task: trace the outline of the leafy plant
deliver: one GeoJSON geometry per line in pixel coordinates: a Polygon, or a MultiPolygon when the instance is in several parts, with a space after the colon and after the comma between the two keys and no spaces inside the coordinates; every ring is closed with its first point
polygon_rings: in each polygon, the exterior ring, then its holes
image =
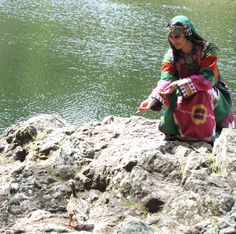
{"type": "Polygon", "coordinates": [[[184,169],[181,165],[177,170],[177,176],[181,179],[183,177],[184,173],[184,169]]]}
{"type": "Polygon", "coordinates": [[[212,171],[212,173],[218,174],[222,172],[221,171],[220,163],[217,156],[211,153],[210,153],[206,155],[207,160],[210,165],[210,167],[212,171]]]}
{"type": "Polygon", "coordinates": [[[58,181],[58,182],[63,180],[63,176],[60,175],[57,170],[53,168],[50,168],[47,170],[48,174],[49,175],[54,179],[57,181],[58,181]]]}
{"type": "Polygon", "coordinates": [[[39,133],[38,133],[34,139],[35,141],[39,141],[45,139],[46,135],[47,134],[41,132],[39,133]]]}
{"type": "Polygon", "coordinates": [[[133,201],[129,200],[122,200],[121,205],[131,209],[136,209],[141,210],[144,214],[145,215],[149,214],[148,213],[148,209],[144,206],[133,201]]]}

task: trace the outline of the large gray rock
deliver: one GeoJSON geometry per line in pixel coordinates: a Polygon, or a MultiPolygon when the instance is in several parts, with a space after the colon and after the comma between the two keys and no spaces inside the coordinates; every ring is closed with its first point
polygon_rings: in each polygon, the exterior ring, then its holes
{"type": "Polygon", "coordinates": [[[142,233],[171,234],[175,233],[196,234],[233,233],[236,225],[235,200],[236,195],[235,184],[236,161],[234,148],[236,136],[235,129],[225,129],[215,143],[213,147],[205,142],[193,142],[165,141],[163,134],[156,129],[156,121],[136,116],[124,118],[109,116],[102,121],[89,123],[80,127],[76,127],[68,123],[57,114],[35,116],[27,121],[8,127],[0,137],[0,233],[76,233],[76,230],[68,226],[68,218],[66,206],[71,193],[65,182],[72,178],[76,181],[76,193],[90,204],[90,216],[87,222],[94,225],[93,231],[81,231],[81,233],[142,233]]]}

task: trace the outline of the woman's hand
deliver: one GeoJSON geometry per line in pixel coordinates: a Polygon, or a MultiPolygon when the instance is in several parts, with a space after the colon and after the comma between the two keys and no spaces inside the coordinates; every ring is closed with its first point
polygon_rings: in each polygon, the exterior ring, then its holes
{"type": "Polygon", "coordinates": [[[153,104],[153,100],[149,98],[145,100],[140,104],[140,105],[137,112],[144,112],[148,111],[153,104]]]}

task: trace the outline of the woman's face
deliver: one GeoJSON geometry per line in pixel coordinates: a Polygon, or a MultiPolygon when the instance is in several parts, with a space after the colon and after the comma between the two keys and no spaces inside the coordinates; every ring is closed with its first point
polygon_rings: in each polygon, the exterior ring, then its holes
{"type": "Polygon", "coordinates": [[[169,34],[169,39],[172,45],[177,49],[184,49],[188,43],[188,41],[185,36],[176,36],[172,35],[172,33],[169,34]]]}

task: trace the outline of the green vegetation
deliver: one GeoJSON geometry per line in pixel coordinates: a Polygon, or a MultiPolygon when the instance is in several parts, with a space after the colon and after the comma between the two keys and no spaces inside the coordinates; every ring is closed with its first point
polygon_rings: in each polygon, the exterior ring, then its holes
{"type": "Polygon", "coordinates": [[[49,175],[54,179],[59,182],[62,181],[63,181],[63,176],[61,176],[55,168],[48,168],[47,172],[48,174],[49,175]]]}
{"type": "Polygon", "coordinates": [[[137,209],[143,212],[145,216],[146,215],[149,213],[147,208],[144,206],[133,201],[129,200],[122,200],[121,205],[128,208],[133,209],[137,209]]]}
{"type": "Polygon", "coordinates": [[[177,170],[177,175],[181,180],[184,174],[184,169],[181,165],[177,170]]]}
{"type": "Polygon", "coordinates": [[[210,167],[212,171],[212,173],[216,174],[220,174],[221,173],[221,169],[220,164],[218,160],[218,157],[212,153],[210,153],[206,154],[206,156],[207,160],[210,165],[210,167]]]}
{"type": "Polygon", "coordinates": [[[185,168],[185,164],[186,164],[185,160],[181,159],[177,160],[179,161],[179,165],[176,171],[176,173],[180,180],[181,179],[182,179],[185,173],[186,173],[185,168]]]}
{"type": "Polygon", "coordinates": [[[39,141],[45,139],[46,135],[47,134],[41,132],[39,133],[38,133],[34,139],[35,141],[39,141]]]}
{"type": "Polygon", "coordinates": [[[214,226],[218,226],[219,222],[218,217],[213,216],[210,220],[211,224],[214,226]]]}

